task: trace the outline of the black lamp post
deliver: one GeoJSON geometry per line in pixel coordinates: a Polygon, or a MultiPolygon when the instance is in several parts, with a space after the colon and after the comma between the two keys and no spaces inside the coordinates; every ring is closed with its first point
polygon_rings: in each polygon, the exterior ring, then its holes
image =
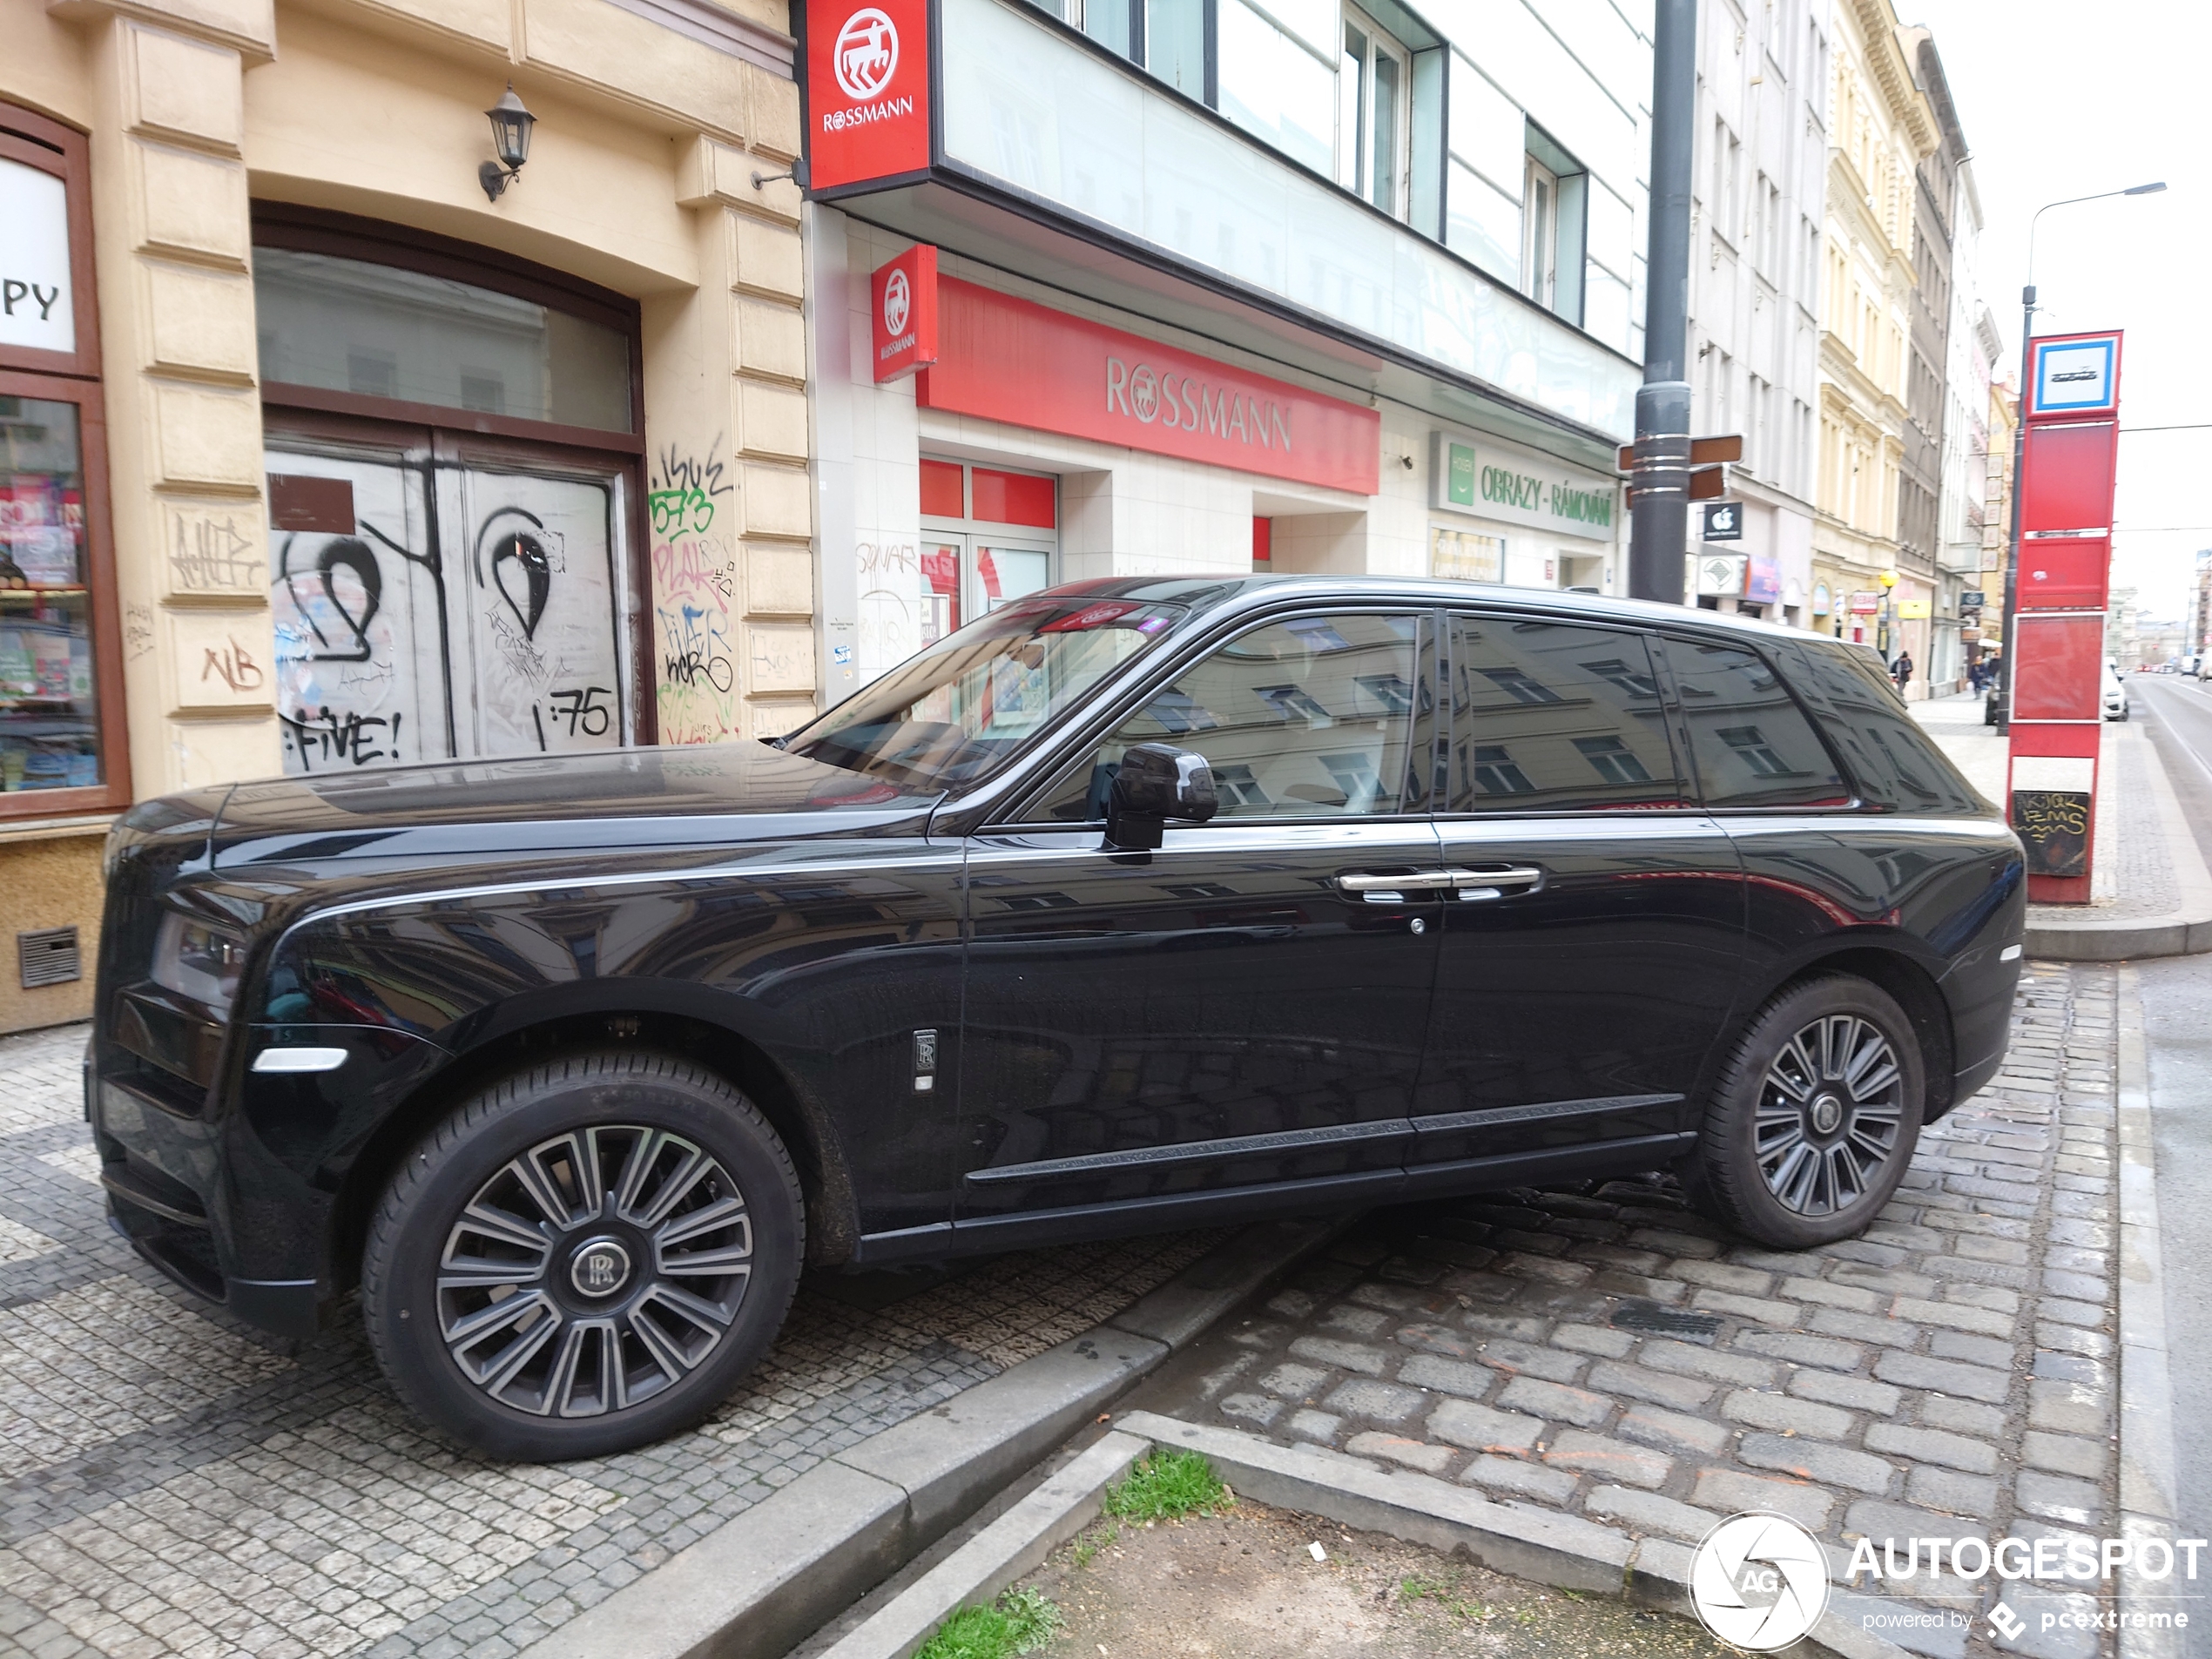
{"type": "Polygon", "coordinates": [[[479,168],[479,179],[489,199],[495,202],[518,176],[528,158],[532,131],[536,118],[525,107],[509,83],[502,98],[486,113],[491,125],[498,161],[485,161],[479,168]]]}
{"type": "Polygon", "coordinates": [[[2019,575],[2022,538],[2022,484],[2027,415],[2031,406],[2032,336],[2038,297],[2033,277],[2035,233],[2041,213],[2055,207],[2124,196],[2141,196],[2164,192],[2168,185],[2162,181],[2046,204],[2032,216],[2027,266],[2028,282],[2024,286],[2021,361],[2015,429],[2009,530],[2002,603],[2000,651],[1998,671],[1996,730],[2000,736],[2009,732],[2010,695],[2013,684],[2019,575]]]}

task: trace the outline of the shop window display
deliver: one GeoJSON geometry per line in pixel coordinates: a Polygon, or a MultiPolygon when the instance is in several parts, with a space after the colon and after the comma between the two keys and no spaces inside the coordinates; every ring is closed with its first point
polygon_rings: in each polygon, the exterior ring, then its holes
{"type": "Polygon", "coordinates": [[[86,484],[79,408],[71,401],[0,395],[0,792],[93,787],[103,783],[91,597],[86,484]]]}

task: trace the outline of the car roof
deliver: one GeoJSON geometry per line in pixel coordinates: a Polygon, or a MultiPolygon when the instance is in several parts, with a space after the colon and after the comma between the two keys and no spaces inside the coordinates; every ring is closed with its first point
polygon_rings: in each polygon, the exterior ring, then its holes
{"type": "Polygon", "coordinates": [[[1180,577],[1115,577],[1065,583],[1049,590],[1055,595],[1180,604],[1197,613],[1253,610],[1305,600],[1325,604],[1361,599],[1503,609],[1639,626],[1685,627],[1774,640],[1838,642],[1759,619],[1650,601],[1622,599],[1574,591],[1391,576],[1257,574],[1180,577]]]}

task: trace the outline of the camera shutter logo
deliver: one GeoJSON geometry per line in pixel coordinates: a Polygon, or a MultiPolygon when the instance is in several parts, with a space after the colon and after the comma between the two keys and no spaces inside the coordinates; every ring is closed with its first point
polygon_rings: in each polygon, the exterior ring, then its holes
{"type": "Polygon", "coordinates": [[[1693,1556],[1690,1578],[1691,1599],[1700,1619],[1718,1640],[1752,1652],[1771,1652],[1789,1646],[1804,1637],[1825,1610],[1829,1590],[1826,1557],[1817,1540],[1798,1523],[1779,1515],[1751,1513],[1730,1516],[1708,1533],[1693,1556]]]}
{"type": "Polygon", "coordinates": [[[905,333],[910,315],[911,287],[904,270],[894,269],[887,280],[882,307],[882,320],[887,334],[895,341],[905,333]]]}
{"type": "Polygon", "coordinates": [[[900,48],[897,29],[884,10],[871,6],[856,12],[845,23],[836,39],[833,55],[834,73],[840,89],[857,104],[877,97],[890,81],[897,67],[900,48]]]}

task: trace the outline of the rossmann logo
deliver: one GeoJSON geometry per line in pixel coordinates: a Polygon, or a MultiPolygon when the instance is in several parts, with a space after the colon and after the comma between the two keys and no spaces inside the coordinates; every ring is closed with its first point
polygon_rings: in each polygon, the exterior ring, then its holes
{"type": "Polygon", "coordinates": [[[1177,371],[1158,371],[1141,361],[1132,366],[1111,355],[1106,360],[1106,409],[1146,424],[1237,441],[1287,453],[1292,448],[1290,411],[1278,403],[1230,387],[1219,387],[1177,371]]]}
{"type": "Polygon", "coordinates": [[[840,28],[833,49],[833,69],[839,86],[855,107],[822,112],[822,131],[835,132],[911,116],[916,108],[912,95],[884,99],[877,97],[894,76],[900,56],[900,40],[896,26],[883,10],[869,6],[853,13],[840,28]]]}

